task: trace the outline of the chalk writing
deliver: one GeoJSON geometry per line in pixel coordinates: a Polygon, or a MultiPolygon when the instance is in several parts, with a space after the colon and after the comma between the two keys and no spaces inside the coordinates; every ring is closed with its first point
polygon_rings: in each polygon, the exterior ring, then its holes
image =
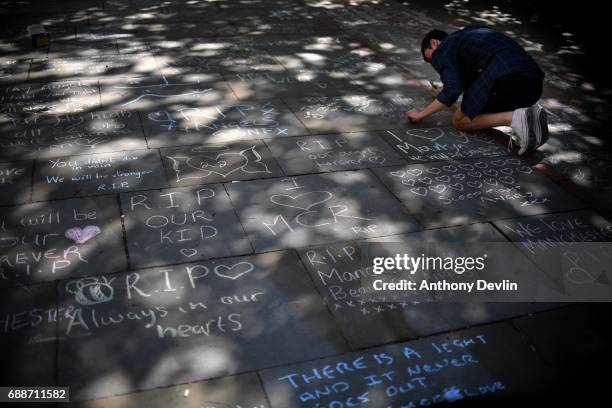
{"type": "Polygon", "coordinates": [[[502,155],[507,155],[507,151],[504,147],[493,144],[493,140],[487,140],[486,136],[471,134],[450,129],[432,128],[424,128],[422,129],[409,129],[403,132],[395,131],[386,131],[386,137],[403,157],[412,162],[420,162],[497,156],[502,155]]]}
{"type": "Polygon", "coordinates": [[[211,185],[193,189],[177,189],[146,192],[121,196],[122,206],[126,215],[125,220],[128,238],[128,246],[133,263],[137,265],[150,265],[163,264],[193,258],[199,259],[215,256],[246,253],[250,252],[248,243],[240,230],[239,225],[226,194],[220,185],[211,185]],[[234,241],[231,245],[224,245],[229,240],[234,241]]]}
{"type": "Polygon", "coordinates": [[[291,136],[307,133],[292,114],[279,102],[269,101],[261,104],[245,103],[196,107],[177,107],[171,110],[155,111],[146,114],[144,123],[145,133],[150,141],[156,146],[168,146],[176,144],[176,134],[180,135],[181,141],[185,144],[202,144],[202,135],[210,136],[207,140],[211,142],[220,142],[291,136]]]}
{"type": "Polygon", "coordinates": [[[23,85],[13,85],[0,88],[0,113],[22,113],[37,112],[70,113],[80,112],[94,108],[99,104],[98,91],[97,83],[93,82],[87,82],[74,81],[70,82],[57,82],[40,85],[33,84],[23,85]]]}
{"type": "MultiPolygon", "coordinates": [[[[495,351],[507,341],[501,336],[508,335],[514,351],[501,359],[520,358],[524,364],[535,364],[535,357],[509,328],[499,329],[485,332],[465,332],[442,337],[394,345],[361,353],[353,353],[317,361],[304,363],[282,368],[265,370],[262,374],[264,385],[270,391],[270,399],[273,406],[326,407],[381,406],[406,407],[419,407],[459,401],[489,394],[503,393],[512,387],[511,374],[497,368],[491,370],[491,363],[497,359],[495,351]]],[[[527,377],[538,373],[526,373],[527,377]]]]}
{"type": "Polygon", "coordinates": [[[296,139],[278,140],[270,141],[268,144],[287,174],[296,174],[320,171],[329,171],[346,169],[376,167],[386,165],[399,164],[403,163],[391,149],[375,135],[364,133],[355,133],[349,135],[330,138],[308,137],[296,139]]]}
{"type": "Polygon", "coordinates": [[[146,147],[138,119],[137,114],[129,111],[101,111],[95,112],[49,115],[34,112],[27,116],[12,114],[0,117],[0,128],[4,136],[0,141],[1,155],[13,156],[17,155],[35,158],[69,154],[92,153],[119,150],[126,150],[146,147]]]}
{"type": "Polygon", "coordinates": [[[239,214],[248,231],[255,236],[256,247],[262,245],[267,248],[287,245],[293,247],[311,244],[315,241],[327,241],[341,237],[348,239],[356,237],[384,235],[386,231],[409,228],[411,220],[404,217],[401,221],[390,223],[385,215],[392,214],[403,217],[403,212],[392,200],[386,201],[379,198],[385,194],[366,173],[349,172],[310,176],[295,177],[279,180],[261,180],[227,185],[232,200],[239,209],[239,214]],[[353,197],[349,198],[343,193],[352,182],[362,185],[372,185],[361,192],[367,195],[356,201],[353,197]],[[369,194],[377,194],[376,200],[369,194]]]}
{"type": "Polygon", "coordinates": [[[20,282],[26,283],[65,278],[75,274],[86,275],[93,272],[115,272],[125,267],[125,259],[121,257],[122,247],[122,240],[117,206],[112,199],[98,198],[91,198],[87,200],[72,200],[41,204],[30,204],[6,211],[0,219],[0,286],[10,286],[20,282]],[[68,239],[64,234],[70,227],[73,231],[68,239]]]}
{"type": "Polygon", "coordinates": [[[519,248],[528,256],[559,285],[564,289],[565,293],[581,301],[608,301],[612,295],[611,274],[609,266],[612,258],[608,242],[612,240],[612,225],[600,216],[586,211],[536,216],[496,222],[500,229],[514,241],[520,244],[519,248]]]}
{"type": "Polygon", "coordinates": [[[48,160],[39,164],[35,171],[34,197],[40,199],[59,196],[59,197],[90,194],[102,194],[139,188],[166,187],[165,181],[163,180],[160,157],[156,152],[148,150],[57,158],[48,160]]]}

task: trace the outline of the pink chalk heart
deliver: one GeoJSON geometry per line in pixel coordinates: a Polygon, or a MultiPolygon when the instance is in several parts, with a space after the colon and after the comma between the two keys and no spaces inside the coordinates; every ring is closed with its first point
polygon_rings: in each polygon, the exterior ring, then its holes
{"type": "Polygon", "coordinates": [[[65,231],[65,237],[71,239],[79,244],[83,244],[94,237],[101,233],[101,231],[99,227],[93,225],[89,225],[82,229],[78,227],[74,227],[69,229],[65,231]]]}

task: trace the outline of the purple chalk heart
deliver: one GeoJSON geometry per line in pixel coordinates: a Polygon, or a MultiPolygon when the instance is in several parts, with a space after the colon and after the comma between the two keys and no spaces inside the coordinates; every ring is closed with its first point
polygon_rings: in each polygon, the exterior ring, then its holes
{"type": "Polygon", "coordinates": [[[83,244],[94,237],[101,233],[101,229],[97,226],[91,225],[82,229],[78,227],[74,227],[69,229],[65,231],[65,237],[71,239],[79,244],[83,244]]]}

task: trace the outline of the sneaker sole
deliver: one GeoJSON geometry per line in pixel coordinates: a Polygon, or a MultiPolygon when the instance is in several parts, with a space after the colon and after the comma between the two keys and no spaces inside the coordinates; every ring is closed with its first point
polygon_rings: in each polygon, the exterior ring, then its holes
{"type": "Polygon", "coordinates": [[[535,148],[536,149],[546,143],[549,137],[548,123],[547,119],[547,115],[546,111],[542,108],[541,107],[539,118],[539,122],[541,134],[541,136],[540,140],[535,148]]]}

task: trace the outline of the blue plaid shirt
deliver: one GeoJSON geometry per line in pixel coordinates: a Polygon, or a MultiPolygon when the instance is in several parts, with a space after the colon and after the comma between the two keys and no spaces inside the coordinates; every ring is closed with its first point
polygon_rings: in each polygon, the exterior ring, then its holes
{"type": "Polygon", "coordinates": [[[532,57],[514,40],[503,34],[486,27],[478,26],[470,26],[451,34],[443,40],[433,54],[431,62],[433,66],[440,75],[444,90],[436,98],[443,104],[450,106],[464,93],[461,108],[462,112],[472,119],[482,111],[487,101],[495,79],[505,75],[517,73],[530,73],[543,76],[544,74],[532,57]]]}

